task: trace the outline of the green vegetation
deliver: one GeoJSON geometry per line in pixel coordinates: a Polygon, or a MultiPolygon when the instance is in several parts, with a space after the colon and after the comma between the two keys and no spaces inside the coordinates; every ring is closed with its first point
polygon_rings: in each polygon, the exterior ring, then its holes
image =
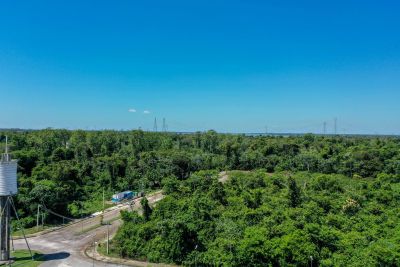
{"type": "Polygon", "coordinates": [[[121,217],[119,216],[114,218],[113,218],[109,220],[101,221],[99,219],[99,223],[88,227],[83,227],[83,230],[76,233],[76,235],[80,235],[86,233],[103,226],[108,224],[112,224],[113,222],[121,219],[121,217]]]}
{"type": "Polygon", "coordinates": [[[95,224],[88,227],[84,227],[82,230],[82,231],[77,232],[74,234],[78,236],[91,231],[98,228],[103,226],[106,223],[101,223],[100,220],[98,224],[95,224]]]}
{"type": "MultiPolygon", "coordinates": [[[[25,235],[29,235],[34,234],[41,231],[46,230],[50,228],[50,226],[46,225],[43,227],[39,226],[39,228],[38,228],[35,226],[29,228],[25,228],[24,231],[25,235]]],[[[12,232],[13,237],[23,237],[22,229],[18,228],[16,230],[12,232]]]]}
{"type": "Polygon", "coordinates": [[[176,263],[195,266],[277,266],[320,266],[400,266],[400,175],[379,175],[375,180],[367,179],[349,178],[342,175],[299,173],[291,175],[280,173],[270,175],[261,170],[249,173],[231,172],[227,184],[219,183],[217,172],[206,172],[202,171],[179,183],[171,190],[169,181],[169,194],[155,206],[149,219],[136,213],[122,212],[124,223],[112,242],[112,252],[119,255],[154,262],[176,263]]]}
{"type": "MultiPolygon", "coordinates": [[[[69,205],[68,204],[68,209],[70,216],[74,217],[78,217],[81,215],[93,214],[94,213],[102,210],[103,208],[103,203],[102,196],[100,199],[98,195],[97,195],[95,199],[89,199],[81,203],[76,204],[76,202],[69,205]],[[82,210],[78,209],[82,208],[82,210]]],[[[109,208],[116,205],[108,202],[106,202],[104,206],[105,209],[109,208]]],[[[109,200],[109,198],[105,200],[109,200]]]]}
{"type": "MultiPolygon", "coordinates": [[[[9,136],[13,157],[19,160],[18,178],[19,192],[15,200],[24,227],[35,226],[37,205],[45,205],[48,209],[63,215],[77,218],[102,209],[102,193],[104,188],[107,200],[114,193],[127,190],[140,191],[164,190],[168,197],[151,209],[143,200],[144,216],[126,212],[122,216],[125,223],[116,237],[121,243],[113,248],[125,256],[164,262],[238,265],[307,265],[312,263],[325,266],[334,265],[399,265],[397,224],[398,186],[400,171],[400,137],[351,137],[310,135],[287,137],[270,137],[218,134],[213,131],[190,134],[154,133],[139,131],[74,131],[45,129],[38,131],[1,131],[0,139],[9,136]],[[226,184],[217,183],[215,175],[223,170],[235,170],[250,171],[233,173],[226,184]]],[[[51,214],[45,214],[45,224],[56,224],[61,221],[51,214]]]]}
{"type": "Polygon", "coordinates": [[[13,257],[15,261],[12,265],[13,266],[35,267],[39,266],[43,261],[42,259],[43,255],[40,253],[36,251],[32,251],[33,257],[34,255],[34,260],[32,260],[31,255],[28,250],[17,250],[13,252],[12,251],[11,257],[13,257]]]}
{"type": "Polygon", "coordinates": [[[113,258],[118,258],[118,259],[122,256],[118,254],[117,254],[116,250],[110,251],[107,255],[107,247],[106,242],[101,242],[103,243],[99,243],[97,247],[97,251],[99,254],[113,258]]]}

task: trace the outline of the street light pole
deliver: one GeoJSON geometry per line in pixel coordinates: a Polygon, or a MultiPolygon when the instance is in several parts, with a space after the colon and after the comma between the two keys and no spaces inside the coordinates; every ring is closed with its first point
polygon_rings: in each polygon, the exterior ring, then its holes
{"type": "Polygon", "coordinates": [[[105,195],[104,188],[103,186],[102,199],[102,213],[100,217],[100,225],[103,225],[104,221],[105,204],[105,195]]]}
{"type": "Polygon", "coordinates": [[[103,188],[103,213],[104,215],[105,207],[105,197],[104,186],[103,188]]]}
{"type": "Polygon", "coordinates": [[[37,216],[36,221],[37,225],[36,226],[38,232],[39,230],[39,216],[40,208],[40,204],[38,204],[37,211],[37,216]]]}
{"type": "Polygon", "coordinates": [[[92,262],[92,266],[94,267],[95,265],[94,264],[95,250],[95,234],[93,237],[93,247],[92,262]]]}
{"type": "Polygon", "coordinates": [[[107,224],[107,256],[109,253],[109,224],[107,224]]]}
{"type": "Polygon", "coordinates": [[[43,210],[41,215],[43,216],[41,216],[42,222],[42,229],[44,229],[44,215],[43,210]]]}

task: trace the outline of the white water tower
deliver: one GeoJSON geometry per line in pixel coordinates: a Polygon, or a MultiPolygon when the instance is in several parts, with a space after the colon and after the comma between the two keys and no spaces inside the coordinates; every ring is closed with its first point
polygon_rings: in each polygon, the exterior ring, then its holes
{"type": "Polygon", "coordinates": [[[6,139],[6,144],[5,153],[1,155],[0,164],[0,261],[8,261],[10,258],[10,207],[11,205],[10,201],[10,197],[17,194],[17,160],[12,160],[11,156],[8,152],[8,147],[7,136],[6,139]]]}

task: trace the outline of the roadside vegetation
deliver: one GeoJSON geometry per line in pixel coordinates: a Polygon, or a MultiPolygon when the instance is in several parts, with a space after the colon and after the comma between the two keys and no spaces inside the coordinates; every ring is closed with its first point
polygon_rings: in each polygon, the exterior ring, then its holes
{"type": "MultiPolygon", "coordinates": [[[[40,226],[38,227],[34,226],[29,228],[24,228],[24,231],[25,235],[30,235],[46,230],[51,229],[51,227],[47,225],[42,226],[44,227],[40,226]]],[[[12,233],[13,238],[23,238],[23,233],[21,228],[16,228],[12,233]]]]}
{"type": "Polygon", "coordinates": [[[36,267],[43,263],[43,257],[44,255],[36,251],[32,251],[32,253],[34,257],[33,261],[30,253],[28,250],[17,250],[11,253],[11,257],[13,258],[14,262],[11,266],[15,266],[32,267],[36,267]]]}

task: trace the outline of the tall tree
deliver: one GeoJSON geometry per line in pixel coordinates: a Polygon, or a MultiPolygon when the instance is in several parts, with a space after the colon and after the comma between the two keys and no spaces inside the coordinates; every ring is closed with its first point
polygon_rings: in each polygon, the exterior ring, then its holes
{"type": "Polygon", "coordinates": [[[288,191],[289,203],[291,207],[297,207],[301,202],[301,193],[300,188],[297,184],[295,179],[291,176],[288,179],[288,191]]]}
{"type": "Polygon", "coordinates": [[[145,197],[143,197],[140,203],[141,203],[142,208],[143,212],[143,216],[145,221],[149,221],[152,211],[151,207],[149,206],[148,199],[145,197]]]}

